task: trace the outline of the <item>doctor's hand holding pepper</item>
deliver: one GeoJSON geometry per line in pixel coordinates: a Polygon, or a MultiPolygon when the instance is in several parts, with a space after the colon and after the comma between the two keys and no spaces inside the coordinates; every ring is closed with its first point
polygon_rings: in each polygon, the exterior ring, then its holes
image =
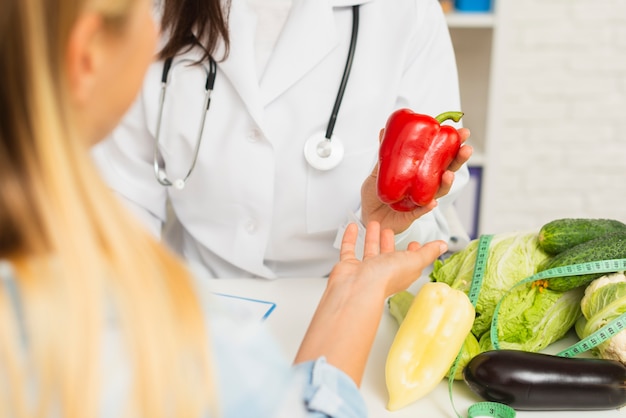
{"type": "Polygon", "coordinates": [[[473,150],[471,146],[464,144],[471,134],[467,128],[454,129],[439,127],[439,117],[453,114],[456,122],[462,117],[462,112],[447,112],[435,118],[428,115],[417,115],[409,109],[400,109],[390,116],[387,123],[387,132],[381,129],[379,137],[381,144],[379,155],[379,161],[362,186],[362,217],[364,224],[375,220],[398,234],[409,228],[414,221],[437,206],[437,199],[446,195],[451,189],[454,179],[454,172],[458,171],[470,158],[473,150]],[[382,181],[379,174],[382,169],[382,181]]]}

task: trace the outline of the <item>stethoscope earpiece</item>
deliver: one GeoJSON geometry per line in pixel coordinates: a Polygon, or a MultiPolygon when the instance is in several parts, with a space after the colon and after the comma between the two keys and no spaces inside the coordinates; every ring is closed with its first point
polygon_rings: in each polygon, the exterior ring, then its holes
{"type": "Polygon", "coordinates": [[[344,147],[342,141],[333,135],[330,139],[325,137],[322,133],[318,133],[308,138],[308,139],[305,143],[304,152],[304,156],[309,165],[316,169],[324,171],[329,170],[337,166],[342,161],[344,154],[344,147]]]}

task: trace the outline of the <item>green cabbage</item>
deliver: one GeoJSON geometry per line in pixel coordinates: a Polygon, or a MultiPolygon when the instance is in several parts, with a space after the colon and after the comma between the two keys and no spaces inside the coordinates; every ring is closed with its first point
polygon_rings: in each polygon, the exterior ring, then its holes
{"type": "MultiPolygon", "coordinates": [[[[470,332],[467,336],[459,353],[458,358],[457,367],[455,371],[454,380],[463,380],[463,371],[466,366],[472,358],[479,354],[481,351],[479,343],[475,336],[470,332]]],[[[448,377],[452,368],[452,366],[447,375],[448,377]]]]}
{"type": "MultiPolygon", "coordinates": [[[[517,232],[519,233],[495,234],[491,241],[487,261],[487,267],[484,273],[482,285],[476,305],[476,318],[471,332],[478,338],[490,329],[493,312],[498,301],[518,282],[536,273],[540,263],[550,256],[540,248],[538,241],[538,234],[534,232],[517,232]]],[[[473,240],[462,250],[452,255],[444,261],[438,260],[434,263],[433,270],[430,275],[431,280],[444,282],[453,287],[468,293],[472,280],[478,245],[478,240],[473,240]]],[[[500,321],[507,320],[506,315],[500,321]]]]}
{"type": "MultiPolygon", "coordinates": [[[[581,308],[583,316],[578,320],[575,326],[576,332],[581,339],[586,337],[622,314],[626,311],[626,276],[620,272],[605,275],[591,282],[585,289],[584,296],[581,301],[581,308]]],[[[622,330],[607,341],[597,346],[593,351],[597,355],[603,358],[617,360],[626,364],[626,330],[622,330]]]]}
{"type": "MultiPolygon", "coordinates": [[[[499,348],[504,349],[515,349],[519,350],[537,352],[563,337],[581,316],[580,303],[584,293],[583,288],[577,288],[563,292],[550,290],[528,283],[514,289],[503,298],[498,314],[498,332],[499,348]]],[[[480,341],[482,351],[492,349],[491,344],[490,333],[485,333],[480,341]]]]}

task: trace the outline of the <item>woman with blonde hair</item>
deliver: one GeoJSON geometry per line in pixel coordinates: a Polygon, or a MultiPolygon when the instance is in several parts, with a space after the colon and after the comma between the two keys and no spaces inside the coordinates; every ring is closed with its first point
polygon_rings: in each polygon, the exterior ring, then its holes
{"type": "Polygon", "coordinates": [[[349,226],[343,239],[340,260],[336,265],[294,362],[284,358],[262,326],[229,318],[183,264],[131,218],[100,179],[89,155],[89,147],[112,129],[131,104],[155,50],[156,32],[149,0],[5,0],[0,18],[0,283],[0,417],[164,417],[365,416],[365,408],[358,387],[387,296],[409,286],[426,266],[445,250],[445,243],[412,244],[407,251],[394,252],[393,232],[373,223],[368,227],[363,261],[355,259],[356,225],[349,226]]]}

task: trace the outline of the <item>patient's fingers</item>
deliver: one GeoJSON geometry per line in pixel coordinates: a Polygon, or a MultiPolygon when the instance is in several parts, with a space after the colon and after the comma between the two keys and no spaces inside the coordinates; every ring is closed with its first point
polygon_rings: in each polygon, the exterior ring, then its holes
{"type": "Polygon", "coordinates": [[[380,225],[377,221],[373,221],[368,223],[366,230],[364,247],[363,256],[364,259],[370,257],[380,254],[380,225]]]}
{"type": "Polygon", "coordinates": [[[355,252],[355,248],[358,235],[358,226],[354,223],[350,223],[346,228],[343,235],[342,240],[340,252],[340,260],[343,261],[348,259],[352,259],[356,258],[355,252]]]}

